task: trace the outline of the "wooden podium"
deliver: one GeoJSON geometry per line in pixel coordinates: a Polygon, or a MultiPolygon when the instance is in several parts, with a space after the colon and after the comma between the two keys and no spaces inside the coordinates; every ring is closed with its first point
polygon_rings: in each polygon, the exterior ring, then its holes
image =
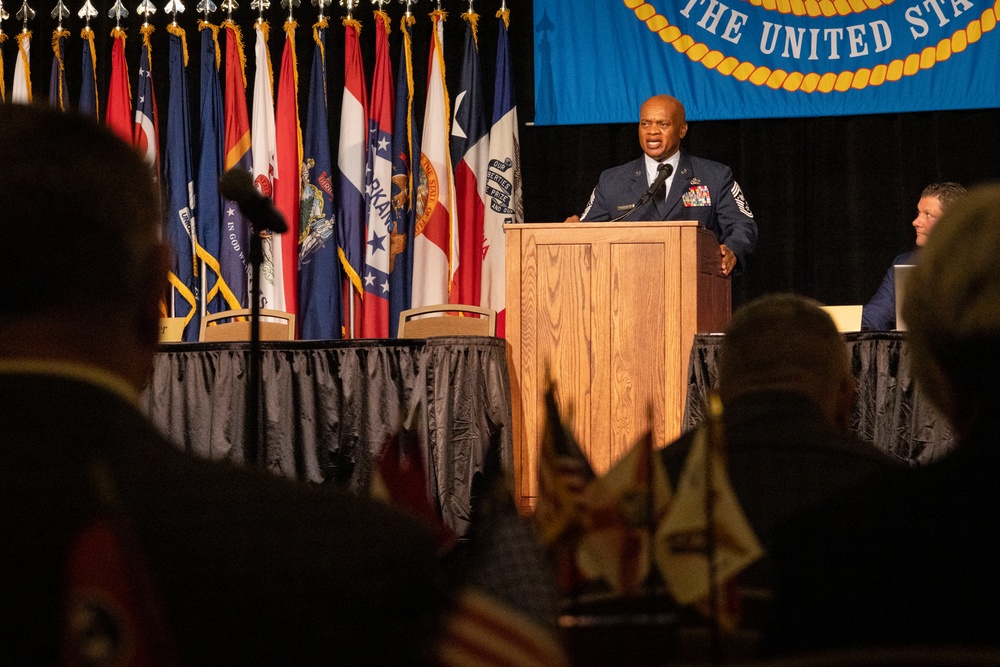
{"type": "Polygon", "coordinates": [[[694,334],[724,330],[732,308],[730,279],[722,275],[718,241],[713,233],[686,222],[584,223],[539,223],[506,225],[506,323],[512,395],[515,480],[519,509],[531,512],[536,498],[538,448],[545,423],[544,398],[546,368],[551,369],[562,413],[599,475],[624,454],[647,428],[652,409],[655,446],[662,446],[679,435],[683,412],[688,362],[694,334]]]}

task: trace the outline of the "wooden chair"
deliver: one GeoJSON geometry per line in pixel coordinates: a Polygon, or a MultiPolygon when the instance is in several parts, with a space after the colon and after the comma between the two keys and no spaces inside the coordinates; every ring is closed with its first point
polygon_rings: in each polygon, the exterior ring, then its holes
{"type": "Polygon", "coordinates": [[[160,320],[160,330],[159,339],[160,343],[173,343],[182,341],[185,324],[185,318],[181,317],[162,317],[160,320]]]}
{"type": "MultiPolygon", "coordinates": [[[[249,341],[251,332],[251,308],[242,308],[202,316],[199,340],[203,342],[218,342],[249,341]]],[[[260,309],[260,340],[295,340],[295,315],[287,312],[267,309],[260,309]]]]}
{"type": "Polygon", "coordinates": [[[822,306],[823,310],[829,314],[833,320],[839,332],[855,332],[860,331],[863,305],[839,305],[837,306],[822,306]]]}
{"type": "Polygon", "coordinates": [[[455,304],[443,304],[412,308],[401,312],[399,318],[397,338],[424,338],[436,336],[460,336],[464,335],[481,336],[494,336],[496,331],[496,311],[476,306],[455,304]]]}

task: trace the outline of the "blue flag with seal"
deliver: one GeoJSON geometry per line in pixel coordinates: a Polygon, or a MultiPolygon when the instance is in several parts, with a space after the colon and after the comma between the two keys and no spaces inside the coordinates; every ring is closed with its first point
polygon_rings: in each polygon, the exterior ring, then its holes
{"type": "Polygon", "coordinates": [[[341,339],[343,326],[342,283],[336,226],[333,204],[332,162],[329,141],[325,54],[325,31],[328,24],[326,19],[321,19],[313,28],[314,47],[305,117],[306,122],[303,143],[303,184],[299,226],[299,296],[298,317],[301,339],[341,339]]]}
{"type": "Polygon", "coordinates": [[[172,312],[174,317],[185,317],[184,342],[198,342],[200,326],[199,279],[196,253],[198,242],[196,233],[194,175],[191,156],[188,84],[186,76],[186,47],[184,30],[175,25],[169,25],[169,60],[168,64],[169,86],[167,127],[164,165],[166,197],[165,202],[165,237],[173,249],[172,268],[168,275],[172,290],[172,312]]]}
{"type": "Polygon", "coordinates": [[[668,93],[684,102],[689,119],[703,120],[847,115],[997,107],[1000,102],[1000,77],[994,76],[1000,52],[1000,32],[996,28],[1000,5],[991,0],[748,0],[534,0],[536,125],[635,122],[640,102],[655,94],[668,93]]]}

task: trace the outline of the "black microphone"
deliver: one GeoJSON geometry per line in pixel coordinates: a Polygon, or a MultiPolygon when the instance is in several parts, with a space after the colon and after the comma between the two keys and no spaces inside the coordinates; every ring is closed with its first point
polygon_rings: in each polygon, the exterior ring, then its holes
{"type": "Polygon", "coordinates": [[[657,168],[657,176],[644,194],[640,198],[633,207],[629,208],[626,212],[610,221],[611,222],[618,222],[623,220],[646,204],[654,195],[658,188],[662,187],[665,181],[673,172],[673,166],[667,162],[659,164],[657,168]]]}
{"type": "Polygon", "coordinates": [[[255,187],[250,173],[238,167],[234,167],[222,175],[219,181],[219,191],[222,196],[238,205],[244,216],[249,219],[255,232],[269,231],[280,234],[286,232],[288,228],[283,215],[275,208],[271,199],[263,196],[255,187]]]}
{"type": "Polygon", "coordinates": [[[662,186],[665,181],[673,172],[673,166],[668,163],[661,163],[657,169],[657,176],[644,194],[637,206],[649,201],[654,195],[658,188],[662,186]]]}

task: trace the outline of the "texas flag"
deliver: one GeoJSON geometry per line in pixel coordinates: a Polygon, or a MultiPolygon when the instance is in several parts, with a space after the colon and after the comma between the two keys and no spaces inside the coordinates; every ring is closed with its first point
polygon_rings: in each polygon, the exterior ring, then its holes
{"type": "Polygon", "coordinates": [[[463,58],[461,64],[459,89],[455,97],[455,105],[451,136],[451,155],[455,168],[455,195],[459,253],[453,261],[453,280],[450,292],[450,303],[480,305],[484,231],[483,233],[487,162],[489,150],[489,133],[482,93],[480,58],[477,45],[476,26],[478,14],[462,14],[466,23],[463,58]]]}
{"type": "Polygon", "coordinates": [[[390,254],[395,240],[391,234],[392,226],[391,184],[392,174],[392,140],[394,100],[387,33],[389,18],[384,12],[376,11],[376,46],[370,115],[368,123],[368,147],[365,194],[367,217],[365,260],[363,279],[364,292],[361,336],[367,338],[384,338],[388,336],[390,254]]]}

